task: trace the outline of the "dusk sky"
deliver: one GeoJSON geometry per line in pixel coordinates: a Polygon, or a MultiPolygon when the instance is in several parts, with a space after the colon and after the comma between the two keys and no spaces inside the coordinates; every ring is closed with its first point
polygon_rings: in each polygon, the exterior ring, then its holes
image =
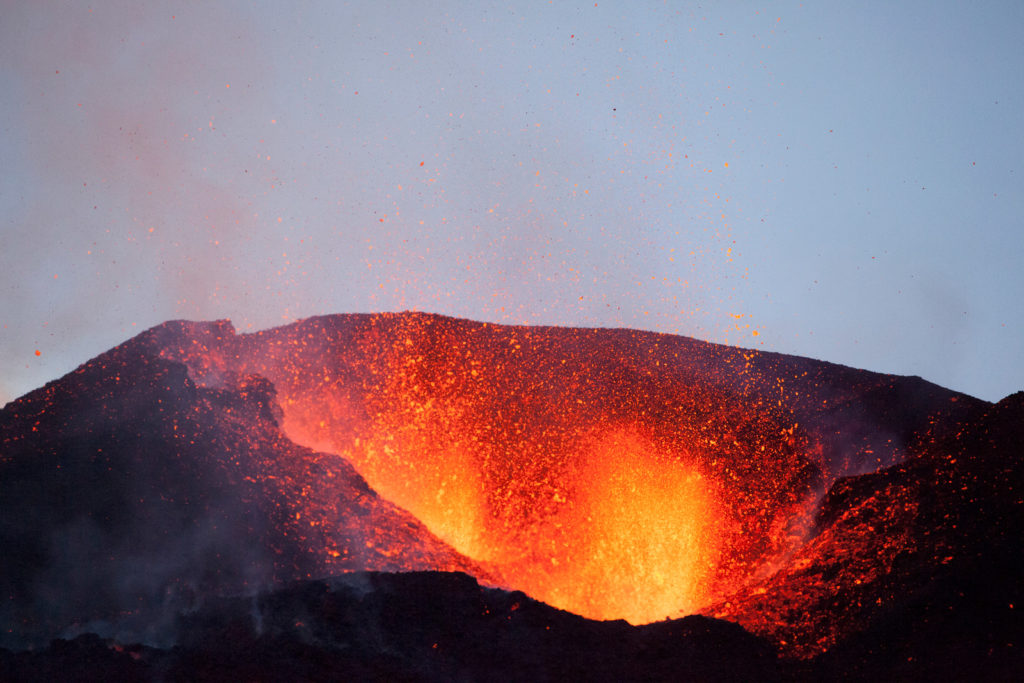
{"type": "Polygon", "coordinates": [[[166,319],[231,319],[243,333],[321,314],[415,309],[495,322],[637,328],[816,358],[882,372],[915,376],[992,401],[1024,387],[1024,114],[1024,2],[1002,2],[464,2],[230,2],[208,3],[7,1],[0,19],[0,236],[0,405],[61,375],[97,354],[166,319]]]}

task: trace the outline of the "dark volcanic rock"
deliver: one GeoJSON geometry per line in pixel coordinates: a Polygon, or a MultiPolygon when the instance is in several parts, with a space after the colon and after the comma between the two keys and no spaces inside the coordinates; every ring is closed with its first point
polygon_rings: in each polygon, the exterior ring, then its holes
{"type": "Polygon", "coordinates": [[[479,569],[443,543],[409,515],[376,495],[350,465],[337,457],[297,446],[280,433],[273,386],[260,376],[239,377],[217,388],[198,387],[189,379],[186,366],[153,355],[150,336],[143,335],[97,358],[67,376],[8,405],[0,413],[0,595],[0,646],[44,641],[61,633],[97,629],[115,634],[125,629],[136,638],[160,639],[168,616],[199,603],[206,594],[252,589],[278,581],[325,575],[351,569],[479,569]]]}
{"type": "Polygon", "coordinates": [[[297,649],[318,652],[300,676],[312,679],[332,677],[351,678],[377,677],[383,672],[389,678],[424,680],[602,680],[731,678],[772,673],[776,662],[772,649],[734,625],[698,617],[637,628],[622,622],[594,622],[544,605],[520,593],[480,588],[472,578],[462,574],[411,573],[403,574],[357,574],[322,582],[306,583],[250,601],[222,601],[182,623],[190,635],[183,647],[198,654],[185,662],[185,670],[202,669],[204,655],[215,660],[223,658],[223,650],[203,644],[230,642],[239,662],[248,662],[251,671],[292,671],[297,649]]]}
{"type": "Polygon", "coordinates": [[[837,482],[820,510],[816,535],[776,574],[708,611],[733,620],[772,639],[786,654],[804,657],[817,656],[816,669],[826,677],[1009,680],[1024,674],[1024,617],[1020,611],[1024,592],[1019,576],[1024,558],[1024,393],[1018,393],[981,412],[952,433],[918,439],[909,460],[879,472],[837,482]]]}
{"type": "Polygon", "coordinates": [[[112,681],[130,683],[154,680],[155,675],[151,666],[141,660],[144,652],[151,654],[155,652],[140,646],[125,647],[88,632],[71,640],[59,639],[53,640],[48,647],[34,651],[13,652],[0,648],[0,680],[11,682],[26,681],[40,682],[63,681],[106,683],[112,681]]]}
{"type": "Polygon", "coordinates": [[[120,646],[92,637],[56,642],[42,653],[0,653],[0,671],[9,680],[36,679],[47,672],[78,672],[82,680],[161,679],[171,681],[217,680],[282,681],[296,680],[485,681],[776,680],[780,674],[772,647],[733,624],[697,616],[635,628],[623,622],[594,622],[547,606],[519,593],[483,588],[465,574],[419,572],[400,574],[352,574],[323,581],[309,581],[253,597],[215,599],[180,621],[180,643],[170,650],[120,646]]]}

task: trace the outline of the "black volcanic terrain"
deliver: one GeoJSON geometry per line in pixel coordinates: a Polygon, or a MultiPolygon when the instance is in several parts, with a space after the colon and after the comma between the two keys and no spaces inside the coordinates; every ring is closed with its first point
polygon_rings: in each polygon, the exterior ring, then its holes
{"type": "Polygon", "coordinates": [[[1024,393],[992,405],[915,378],[882,375],[817,361],[638,331],[498,326],[424,314],[332,315],[243,336],[226,323],[170,322],[152,329],[0,409],[0,679],[46,681],[67,670],[92,680],[325,680],[336,679],[453,680],[903,678],[1019,678],[1024,675],[1020,583],[1024,513],[1024,393]]]}
{"type": "Polygon", "coordinates": [[[262,587],[277,582],[353,570],[445,569],[478,571],[474,564],[437,539],[409,514],[377,496],[345,460],[295,445],[280,433],[273,384],[260,377],[241,377],[229,389],[196,387],[183,365],[158,358],[146,334],[94,359],[71,374],[5,407],[0,424],[2,449],[0,544],[5,550],[2,584],[4,642],[50,636],[69,626],[81,628],[94,621],[110,622],[141,609],[146,620],[151,610],[192,608],[206,594],[262,587]]]}

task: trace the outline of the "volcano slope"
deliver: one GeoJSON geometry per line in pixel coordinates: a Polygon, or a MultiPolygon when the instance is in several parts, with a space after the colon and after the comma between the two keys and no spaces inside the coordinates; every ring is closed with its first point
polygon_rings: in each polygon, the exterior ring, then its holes
{"type": "MultiPolygon", "coordinates": [[[[229,323],[172,322],[152,329],[55,382],[10,404],[0,411],[2,538],[4,545],[4,645],[88,631],[156,644],[179,633],[176,615],[224,594],[270,590],[283,582],[358,570],[456,570],[591,618],[645,623],[699,611],[737,621],[767,640],[738,640],[712,628],[702,647],[730,643],[736,657],[769,676],[779,673],[762,644],[809,663],[789,665],[788,673],[918,671],[923,656],[961,652],[978,671],[1007,672],[1019,665],[1016,615],[1014,604],[1020,494],[1018,400],[993,406],[916,379],[875,374],[811,360],[718,346],[679,337],[632,331],[497,326],[422,314],[328,316],[249,335],[237,335],[229,323]],[[968,578],[977,590],[953,599],[968,578]],[[984,575],[989,559],[1000,569],[984,575]]],[[[680,641],[621,624],[623,655],[669,646],[669,669],[698,663],[680,641]]],[[[457,629],[467,615],[438,607],[444,614],[408,613],[427,629],[457,629]]],[[[35,654],[42,659],[108,650],[100,641],[35,654]]],[[[258,612],[244,628],[224,627],[222,638],[261,639],[258,612]]],[[[500,636],[545,648],[524,626],[552,627],[541,618],[500,636]]],[[[305,610],[301,623],[331,623],[338,605],[305,610]]],[[[166,668],[198,647],[146,660],[166,668]]],[[[399,582],[397,591],[414,602],[425,584],[399,582]]],[[[405,636],[389,632],[376,642],[390,653],[405,636]]],[[[400,670],[412,673],[425,654],[416,648],[400,670]]],[[[455,603],[481,590],[456,583],[455,603]]],[[[13,671],[32,657],[8,655],[13,671]]],[[[486,639],[472,650],[486,662],[486,639]]]]}
{"type": "Polygon", "coordinates": [[[391,570],[429,569],[470,571],[486,576],[479,567],[444,544],[406,512],[379,497],[345,460],[297,446],[281,434],[273,386],[263,377],[243,377],[219,388],[196,387],[184,366],[158,358],[150,334],[144,334],[87,363],[70,374],[7,405],[0,413],[0,586],[1,645],[33,644],[68,629],[119,630],[126,636],[160,642],[165,621],[201,602],[205,594],[258,588],[276,582],[358,569],[391,570]]]}
{"type": "Polygon", "coordinates": [[[831,488],[818,513],[814,535],[775,575],[746,587],[705,612],[734,621],[771,639],[785,657],[815,658],[816,672],[828,678],[951,680],[1019,680],[1024,672],[1024,618],[1021,614],[1024,523],[1024,392],[1018,392],[964,420],[955,432],[923,432],[911,443],[907,460],[876,473],[840,480],[831,488]]]}

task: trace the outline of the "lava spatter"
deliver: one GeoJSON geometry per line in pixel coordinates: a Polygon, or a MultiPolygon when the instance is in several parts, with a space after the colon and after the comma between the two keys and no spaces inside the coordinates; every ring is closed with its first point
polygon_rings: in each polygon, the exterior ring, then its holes
{"type": "MultiPolygon", "coordinates": [[[[583,616],[646,623],[697,611],[738,621],[787,658],[812,658],[794,668],[824,674],[941,671],[955,659],[998,673],[1013,670],[1020,589],[1006,581],[1020,563],[1020,399],[992,406],[925,382],[644,332],[499,326],[421,314],[327,316],[253,334],[237,335],[230,323],[166,322],[0,410],[0,535],[9,553],[3,580],[1,643],[107,628],[159,630],[164,611],[190,610],[212,595],[278,588],[285,582],[363,571],[466,571],[485,584],[515,590],[583,616]],[[935,660],[935,642],[956,633],[954,655],[935,660]]],[[[507,615],[520,614],[512,592],[507,615]]]]}
{"type": "Polygon", "coordinates": [[[163,355],[185,361],[196,375],[214,380],[225,373],[256,373],[269,378],[277,388],[284,431],[296,442],[344,457],[385,498],[406,509],[457,550],[490,568],[501,584],[586,616],[646,622],[694,611],[771,572],[804,542],[814,503],[835,475],[878,467],[870,458],[898,459],[905,434],[884,424],[891,397],[918,392],[917,422],[949,400],[945,393],[892,378],[799,359],[707,344],[683,338],[634,331],[499,326],[419,313],[317,317],[282,328],[241,336],[215,326],[191,333],[189,342],[162,346],[163,355]]]}

